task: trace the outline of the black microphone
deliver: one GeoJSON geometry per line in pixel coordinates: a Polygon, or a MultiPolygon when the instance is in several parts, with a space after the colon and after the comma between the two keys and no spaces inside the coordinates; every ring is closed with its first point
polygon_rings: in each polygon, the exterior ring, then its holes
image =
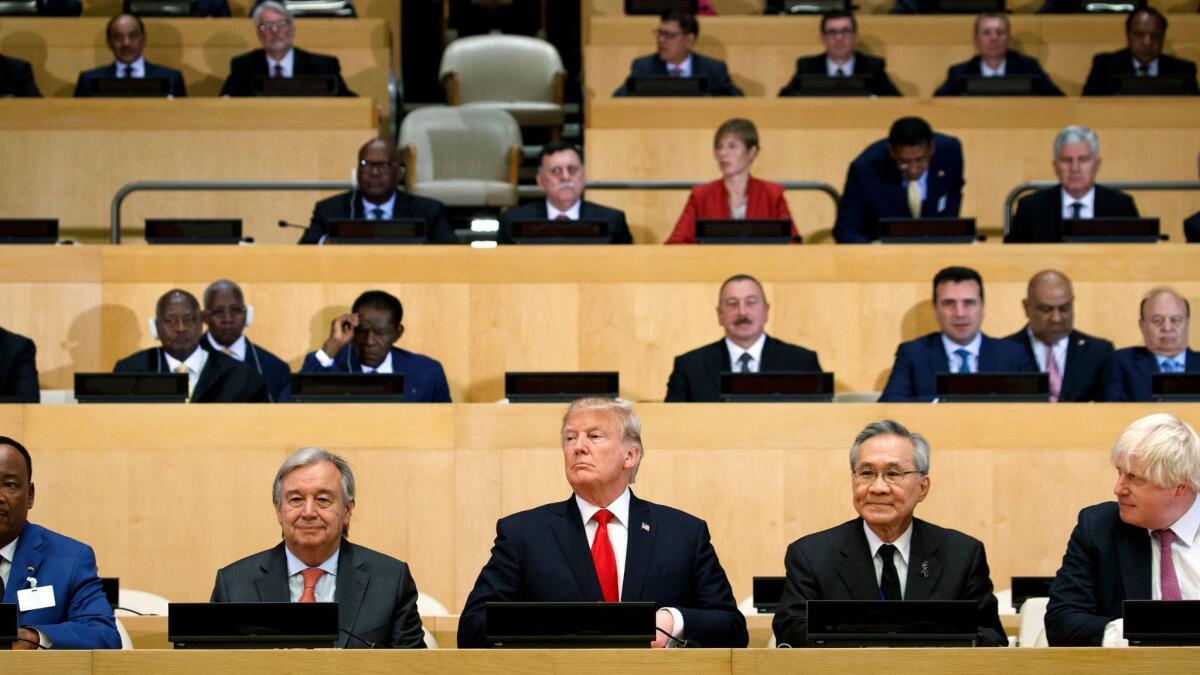
{"type": "Polygon", "coordinates": [[[281,228],[294,228],[306,230],[309,228],[303,225],[296,224],[290,223],[285,220],[279,220],[277,224],[281,228]]]}
{"type": "Polygon", "coordinates": [[[367,645],[369,649],[373,649],[377,648],[376,643],[365,639],[347,630],[343,629],[339,627],[339,632],[344,633],[350,637],[359,641],[367,645]]]}
{"type": "Polygon", "coordinates": [[[656,630],[664,634],[672,641],[676,643],[677,647],[688,648],[700,648],[701,646],[698,642],[690,640],[676,638],[668,632],[661,628],[656,626],[656,630]]]}

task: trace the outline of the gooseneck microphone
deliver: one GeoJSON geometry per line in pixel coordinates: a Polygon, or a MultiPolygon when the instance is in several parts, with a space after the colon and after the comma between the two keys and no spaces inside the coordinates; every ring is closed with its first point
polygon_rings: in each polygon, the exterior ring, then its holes
{"type": "Polygon", "coordinates": [[[362,643],[368,646],[369,649],[373,649],[377,648],[377,644],[374,642],[365,639],[349,631],[339,627],[339,632],[344,633],[353,639],[357,640],[362,643]]]}

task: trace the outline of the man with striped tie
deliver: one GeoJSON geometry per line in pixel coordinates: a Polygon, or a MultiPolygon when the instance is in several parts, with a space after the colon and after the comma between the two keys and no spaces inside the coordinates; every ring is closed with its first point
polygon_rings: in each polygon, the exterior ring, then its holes
{"type": "Polygon", "coordinates": [[[1129,347],[1115,351],[1108,359],[1103,401],[1150,401],[1152,397],[1151,381],[1154,373],[1200,372],[1200,355],[1188,348],[1190,305],[1186,298],[1170,288],[1160,287],[1149,291],[1141,300],[1139,324],[1145,343],[1145,347],[1129,347]]]}

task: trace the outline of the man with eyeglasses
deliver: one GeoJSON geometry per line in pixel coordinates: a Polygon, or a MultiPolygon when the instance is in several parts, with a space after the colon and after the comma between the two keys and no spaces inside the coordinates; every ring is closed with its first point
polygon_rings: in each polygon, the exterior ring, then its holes
{"type": "Polygon", "coordinates": [[[779,91],[779,96],[792,96],[801,95],[803,91],[802,82],[805,76],[823,75],[833,77],[862,76],[866,78],[865,87],[867,93],[876,96],[898,96],[902,95],[886,74],[886,63],[884,59],[857,52],[857,23],[854,14],[848,11],[833,11],[823,14],[820,23],[821,40],[826,50],[823,54],[802,57],[797,60],[795,75],[789,83],[779,91]]]}
{"type": "Polygon", "coordinates": [[[553,141],[543,146],[539,156],[539,165],[536,177],[537,185],[545,192],[545,199],[508,209],[502,216],[497,239],[499,243],[513,244],[512,233],[514,223],[522,221],[565,220],[574,221],[601,221],[607,223],[612,244],[629,244],[633,241],[626,222],[625,214],[621,211],[582,200],[586,180],[581,151],[575,145],[562,141],[553,141]]]}
{"type": "Polygon", "coordinates": [[[833,234],[838,243],[864,243],[879,239],[879,219],[886,218],[958,217],[962,200],[963,176],[963,156],[961,143],[957,138],[934,132],[926,121],[918,117],[903,117],[894,122],[887,137],[869,146],[850,164],[842,196],[839,201],[833,234]]]}
{"type": "Polygon", "coordinates": [[[657,53],[637,58],[632,62],[630,75],[624,83],[614,92],[614,96],[634,96],[636,87],[631,81],[641,77],[668,77],[704,79],[707,83],[706,96],[743,96],[742,92],[731,80],[726,64],[722,61],[704,56],[691,51],[699,32],[699,23],[693,14],[677,10],[663,12],[658,26],[652,32],[656,39],[657,53]]]}
{"type": "Polygon", "coordinates": [[[1189,349],[1189,336],[1190,302],[1172,288],[1160,287],[1152,290],[1143,297],[1140,306],[1139,326],[1144,339],[1144,346],[1120,349],[1113,352],[1107,362],[1103,400],[1147,402],[1152,400],[1152,378],[1154,373],[1186,373],[1200,372],[1200,354],[1189,349]]]}
{"type": "Polygon", "coordinates": [[[838,526],[800,538],[789,546],[785,555],[786,583],[772,624],[778,646],[807,647],[807,603],[811,600],[967,600],[976,603],[977,645],[984,646],[1008,645],[999,617],[983,543],[968,535],[914,518],[914,509],[929,493],[930,446],[923,436],[890,419],[869,423],[856,437],[849,453],[853,506],[860,516],[838,526]]]}
{"type": "Polygon", "coordinates": [[[293,46],[295,34],[294,16],[285,6],[273,0],[268,0],[254,7],[252,16],[256,29],[256,34],[263,48],[232,58],[230,65],[230,73],[221,90],[221,96],[253,96],[262,94],[264,80],[271,79],[311,78],[320,77],[334,80],[333,96],[357,96],[347,86],[341,75],[339,62],[336,57],[311,53],[293,46]]]}
{"type": "Polygon", "coordinates": [[[219,352],[249,366],[259,373],[266,385],[270,402],[286,402],[290,400],[290,369],[286,363],[260,345],[252,343],[244,334],[245,329],[253,322],[253,308],[246,305],[242,288],[233,281],[222,279],[211,283],[203,294],[203,319],[208,328],[200,342],[202,348],[210,352],[219,352]]]}
{"type": "Polygon", "coordinates": [[[1056,86],[1042,68],[1038,60],[1010,49],[1011,25],[1008,16],[1003,13],[986,12],[977,15],[974,25],[974,42],[978,53],[969,60],[949,67],[945,81],[935,92],[934,96],[955,96],[968,95],[967,84],[971,77],[991,77],[1028,76],[1032,78],[1033,93],[1040,96],[1063,96],[1063,92],[1056,86]]]}
{"type": "Polygon", "coordinates": [[[450,393],[442,365],[437,360],[393,346],[404,333],[402,305],[396,297],[381,290],[371,290],[363,293],[355,300],[350,313],[341,314],[333,320],[328,337],[321,348],[307,355],[301,368],[300,373],[357,373],[400,374],[404,376],[404,402],[451,402],[450,393]]]}
{"type": "Polygon", "coordinates": [[[1165,77],[1178,78],[1178,83],[1170,85],[1180,87],[1175,93],[1183,95],[1199,95],[1200,91],[1197,82],[1197,67],[1194,62],[1169,56],[1163,53],[1167,23],[1166,17],[1154,7],[1139,7],[1128,15],[1125,22],[1127,47],[1111,53],[1101,53],[1094,56],[1091,68],[1082,92],[1083,96],[1110,95],[1125,93],[1137,95],[1138,91],[1120,92],[1121,77],[1152,78],[1165,77]]]}

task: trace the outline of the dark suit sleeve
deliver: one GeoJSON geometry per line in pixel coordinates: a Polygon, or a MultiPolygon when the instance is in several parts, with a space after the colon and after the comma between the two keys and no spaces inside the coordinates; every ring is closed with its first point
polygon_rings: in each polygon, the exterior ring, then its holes
{"type": "Polygon", "coordinates": [[[998,604],[994,592],[984,546],[978,542],[974,542],[970,567],[962,598],[976,601],[977,611],[977,645],[982,646],[1008,646],[1008,641],[998,615],[998,604]]]}
{"type": "Polygon", "coordinates": [[[404,565],[393,608],[392,619],[392,630],[389,640],[388,646],[395,648],[425,648],[424,633],[417,605],[418,591],[408,566],[404,565]]]}
{"type": "Polygon", "coordinates": [[[1120,617],[1099,614],[1096,589],[1096,549],[1084,516],[1085,512],[1081,512],[1076,525],[1071,534],[1063,560],[1049,591],[1050,598],[1045,616],[1045,625],[1048,642],[1052,646],[1097,646],[1101,645],[1106,624],[1120,617]]]}
{"type": "Polygon", "coordinates": [[[821,597],[820,590],[810,561],[797,541],[788,546],[784,561],[786,573],[785,585],[772,624],[777,643],[781,645],[786,643],[794,647],[807,647],[807,599],[821,597]]]}
{"type": "Polygon", "coordinates": [[[22,63],[19,69],[20,73],[15,84],[20,84],[19,90],[14,90],[15,95],[21,97],[42,97],[33,75],[31,66],[27,63],[22,63]]]}
{"type": "Polygon", "coordinates": [[[86,78],[86,73],[81,72],[77,80],[77,83],[73,95],[75,98],[90,97],[90,78],[86,78]]]}
{"type": "Polygon", "coordinates": [[[964,163],[961,143],[956,138],[947,138],[946,151],[951,157],[946,169],[949,178],[947,190],[947,201],[944,213],[951,217],[956,217],[961,213],[962,191],[965,184],[964,177],[964,163]]]}
{"type": "Polygon", "coordinates": [[[673,369],[668,380],[665,402],[686,402],[690,401],[690,394],[691,388],[688,380],[687,369],[682,361],[682,357],[676,357],[673,369]]]}
{"type": "Polygon", "coordinates": [[[952,67],[948,69],[946,79],[937,89],[934,93],[934,97],[947,96],[956,96],[962,94],[958,89],[959,74],[956,74],[956,67],[952,67]]]}
{"type": "Polygon", "coordinates": [[[432,402],[443,403],[448,403],[452,402],[447,380],[443,368],[439,362],[435,362],[436,373],[434,375],[434,391],[432,397],[432,402]]]}
{"type": "Polygon", "coordinates": [[[1104,386],[1102,392],[1101,400],[1107,402],[1127,402],[1132,400],[1127,379],[1129,375],[1126,371],[1118,352],[1113,352],[1106,360],[1104,371],[1104,386]]]}
{"type": "Polygon", "coordinates": [[[616,210],[617,215],[612,227],[612,232],[613,238],[612,243],[617,244],[633,244],[632,236],[627,224],[624,211],[616,210]]]}
{"type": "Polygon", "coordinates": [[[302,235],[299,244],[316,244],[320,243],[321,238],[325,236],[327,232],[327,220],[328,216],[322,207],[325,201],[318,201],[314,206],[309,225],[302,235]]]}
{"type": "Polygon", "coordinates": [[[871,87],[872,93],[877,96],[894,96],[898,97],[902,95],[899,90],[890,79],[886,70],[886,62],[881,60],[880,69],[872,78],[871,87]]]}
{"type": "Polygon", "coordinates": [[[839,243],[866,243],[871,240],[863,233],[863,225],[868,221],[874,222],[878,217],[869,205],[868,186],[862,171],[853,162],[848,171],[844,189],[838,204],[836,221],[833,230],[835,240],[839,243]]]}
{"type": "Polygon", "coordinates": [[[1104,54],[1099,54],[1094,56],[1091,68],[1082,92],[1082,96],[1105,95],[1111,95],[1111,89],[1110,74],[1105,66],[1104,54]]]}
{"type": "Polygon", "coordinates": [[[727,66],[724,62],[717,61],[714,73],[714,81],[710,87],[710,92],[715,96],[722,96],[741,97],[745,94],[734,84],[729,74],[727,66]]]}
{"type": "Polygon", "coordinates": [[[458,648],[478,648],[487,647],[486,636],[486,618],[485,603],[491,601],[507,601],[515,599],[520,588],[521,566],[521,543],[509,535],[504,519],[497,522],[497,533],[489,560],[482,569],[474,587],[467,599],[459,620],[457,639],[458,648]]]}
{"type": "Polygon", "coordinates": [[[737,608],[728,579],[719,562],[711,541],[709,530],[705,523],[701,523],[701,530],[696,540],[693,556],[694,564],[694,587],[695,607],[676,607],[684,620],[684,637],[697,642],[703,647],[746,648],[748,640],[745,617],[737,608]]]}
{"type": "Polygon", "coordinates": [[[186,85],[181,73],[178,71],[172,71],[170,82],[171,95],[178,98],[187,96],[186,85]]]}
{"type": "Polygon", "coordinates": [[[229,595],[226,586],[226,582],[224,574],[224,569],[220,569],[217,573],[213,590],[210,596],[210,603],[228,602],[229,595]]]}
{"type": "Polygon", "coordinates": [[[430,243],[434,243],[457,244],[459,241],[453,229],[449,223],[444,205],[440,201],[432,200],[436,206],[433,213],[427,218],[430,229],[427,238],[430,243]]]}
{"type": "Polygon", "coordinates": [[[320,361],[316,358],[316,351],[308,353],[305,358],[300,369],[299,373],[326,373],[343,372],[336,365],[336,354],[332,365],[327,368],[321,365],[320,361]]]}
{"type": "Polygon", "coordinates": [[[914,401],[916,394],[912,386],[914,365],[911,356],[902,344],[896,351],[894,363],[887,382],[878,402],[895,402],[914,401]]]}
{"type": "Polygon", "coordinates": [[[40,394],[36,364],[36,345],[31,339],[21,338],[13,360],[13,366],[11,379],[8,383],[4,383],[4,391],[0,391],[0,396],[11,397],[11,400],[30,403],[37,403],[40,399],[40,394]]]}
{"type": "Polygon", "coordinates": [[[1200,211],[1185,220],[1184,225],[1185,240],[1189,243],[1195,243],[1200,242],[1200,211]]]}
{"type": "Polygon", "coordinates": [[[1027,243],[1032,240],[1033,224],[1032,204],[1027,197],[1018,200],[1016,212],[1010,221],[1008,230],[1004,236],[1003,243],[1027,243]]]}
{"type": "Polygon", "coordinates": [[[83,546],[79,550],[71,568],[65,600],[69,604],[66,622],[45,625],[31,624],[42,634],[51,640],[54,649],[118,649],[121,645],[120,637],[115,624],[112,609],[107,600],[98,577],[95,557],[91,547],[83,546]]]}
{"type": "Polygon", "coordinates": [[[243,91],[244,87],[241,79],[241,75],[237,70],[237,56],[230,60],[229,74],[225,80],[219,95],[222,96],[244,96],[249,94],[243,91]]]}

